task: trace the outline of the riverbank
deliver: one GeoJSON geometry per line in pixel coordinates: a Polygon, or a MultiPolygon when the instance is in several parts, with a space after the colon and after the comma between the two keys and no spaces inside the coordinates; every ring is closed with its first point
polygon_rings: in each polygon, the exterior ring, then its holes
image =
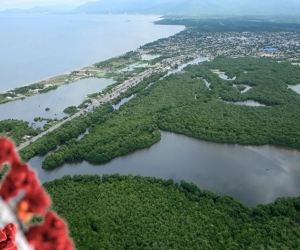
{"type": "MultiPolygon", "coordinates": [[[[245,93],[241,93],[232,83],[222,79],[211,71],[211,68],[237,67],[241,67],[235,83],[242,84],[249,81],[250,74],[245,74],[243,69],[248,65],[250,59],[228,59],[220,58],[220,59],[198,65],[186,67],[180,74],[172,74],[164,78],[158,75],[156,79],[145,79],[141,84],[137,85],[137,95],[133,98],[120,109],[104,119],[98,118],[102,122],[94,126],[90,133],[81,140],[68,145],[68,147],[61,147],[46,158],[43,167],[52,168],[58,166],[57,159],[61,163],[65,162],[70,158],[74,160],[80,160],[84,159],[95,163],[99,163],[128,152],[128,148],[134,150],[141,147],[132,147],[133,144],[140,145],[147,145],[147,137],[151,138],[152,134],[160,129],[190,136],[199,139],[223,143],[247,145],[264,145],[269,144],[300,149],[299,142],[294,138],[298,138],[299,131],[290,129],[291,124],[295,127],[299,127],[299,121],[294,114],[298,112],[297,106],[300,101],[299,95],[291,90],[287,91],[285,84],[281,81],[277,82],[277,88],[272,87],[275,81],[286,75],[295,75],[300,74],[289,64],[283,69],[278,63],[264,59],[251,59],[252,65],[259,65],[260,69],[252,72],[257,80],[253,83],[253,88],[245,93]],[[242,100],[253,100],[258,101],[266,106],[253,107],[244,105],[236,105],[242,100]],[[264,75],[270,75],[270,72],[274,67],[278,67],[278,74],[273,74],[274,80],[269,81],[267,86],[264,80],[264,75]],[[208,79],[211,83],[211,90],[207,88],[203,79],[208,79]],[[123,131],[121,127],[127,125],[127,131],[123,131]],[[219,100],[231,101],[230,105],[219,100]],[[127,133],[132,135],[128,140],[127,133]],[[112,152],[106,148],[113,148],[112,152]],[[265,93],[262,99],[261,92],[265,93]],[[85,148],[91,148],[87,152],[85,148]],[[290,123],[286,123],[287,119],[290,123]],[[105,139],[105,143],[101,141],[105,139]]],[[[120,94],[124,99],[135,93],[129,88],[126,92],[116,87],[113,93],[120,94]]],[[[33,155],[38,155],[39,150],[34,145],[30,145],[28,149],[24,149],[24,154],[36,152],[33,155]]],[[[110,98],[118,97],[114,95],[110,98]]]]}
{"type": "Polygon", "coordinates": [[[29,165],[37,172],[39,179],[42,183],[51,181],[62,178],[66,175],[74,176],[84,174],[95,175],[112,174],[117,173],[126,175],[130,174],[167,179],[173,179],[176,183],[182,179],[196,184],[199,188],[213,191],[221,195],[229,195],[233,196],[249,206],[254,206],[258,204],[265,204],[272,202],[279,197],[300,196],[300,173],[299,168],[300,154],[299,150],[286,149],[267,145],[263,146],[246,146],[214,143],[200,140],[185,136],[165,131],[160,131],[161,135],[161,140],[148,148],[142,149],[117,157],[110,161],[97,164],[79,160],[65,163],[52,170],[47,170],[40,168],[46,156],[36,156],[28,161],[29,165]]]}

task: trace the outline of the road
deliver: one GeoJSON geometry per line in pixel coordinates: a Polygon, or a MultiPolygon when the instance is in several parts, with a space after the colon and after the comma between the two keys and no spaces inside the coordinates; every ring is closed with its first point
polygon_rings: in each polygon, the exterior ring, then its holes
{"type": "Polygon", "coordinates": [[[53,126],[47,130],[36,136],[32,138],[26,142],[21,144],[21,145],[17,147],[17,151],[18,151],[24,148],[30,144],[31,143],[37,140],[43,136],[51,132],[61,126],[68,121],[69,121],[79,116],[85,112],[82,110],[77,113],[58,123],[53,126]]]}
{"type": "MultiPolygon", "coordinates": [[[[17,151],[19,151],[40,138],[58,128],[68,121],[70,121],[76,117],[77,117],[84,113],[89,111],[92,108],[102,106],[100,105],[106,102],[109,102],[117,97],[123,92],[139,83],[145,78],[150,76],[160,68],[161,64],[158,63],[155,68],[150,68],[145,71],[144,71],[137,76],[133,77],[130,79],[125,81],[121,84],[117,85],[116,87],[112,89],[112,92],[105,95],[103,95],[87,107],[79,111],[75,114],[62,121],[61,121],[45,131],[35,137],[32,138],[26,142],[21,144],[18,148],[17,146],[17,151]]],[[[169,59],[165,59],[164,61],[166,61],[172,66],[174,66],[177,62],[179,65],[179,60],[182,59],[182,55],[181,57],[169,59]]],[[[162,71],[166,71],[168,69],[163,67],[162,71]]]]}
{"type": "Polygon", "coordinates": [[[104,95],[103,96],[99,98],[87,107],[79,111],[75,114],[71,116],[66,119],[61,121],[42,133],[32,138],[26,142],[21,144],[17,147],[17,151],[21,150],[30,144],[34,142],[45,135],[53,131],[61,126],[68,121],[70,121],[76,117],[77,117],[84,113],[89,111],[92,108],[101,106],[102,103],[109,102],[113,99],[117,97],[123,92],[132,87],[136,85],[143,80],[144,77],[147,77],[151,75],[154,71],[155,70],[149,69],[139,74],[141,75],[132,78],[119,85],[112,89],[112,93],[104,95]]]}

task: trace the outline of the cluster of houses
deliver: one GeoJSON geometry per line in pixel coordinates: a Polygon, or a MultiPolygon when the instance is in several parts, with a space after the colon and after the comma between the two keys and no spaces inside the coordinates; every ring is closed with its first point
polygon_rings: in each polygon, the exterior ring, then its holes
{"type": "Polygon", "coordinates": [[[209,32],[203,33],[190,31],[186,31],[169,38],[159,40],[149,47],[144,47],[143,53],[151,53],[155,52],[161,54],[167,54],[182,55],[194,57],[195,54],[206,56],[212,59],[217,56],[224,55],[232,58],[245,57],[243,56],[262,57],[285,58],[294,61],[300,61],[300,34],[293,32],[266,32],[262,33],[248,32],[209,32]]]}

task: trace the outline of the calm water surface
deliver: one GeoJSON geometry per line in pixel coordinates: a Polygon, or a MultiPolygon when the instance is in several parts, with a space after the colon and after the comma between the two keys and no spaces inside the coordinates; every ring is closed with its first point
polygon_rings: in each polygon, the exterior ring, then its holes
{"type": "Polygon", "coordinates": [[[49,92],[42,94],[38,94],[27,98],[23,100],[14,101],[3,104],[0,105],[0,120],[9,119],[15,119],[33,122],[34,117],[52,118],[52,119],[56,118],[60,119],[68,115],[62,112],[66,107],[71,106],[77,106],[83,102],[85,96],[92,93],[99,92],[105,88],[105,87],[114,83],[114,81],[110,79],[86,78],[73,83],[67,84],[49,92]],[[44,111],[48,107],[51,109],[48,111],[44,111]]]}
{"type": "Polygon", "coordinates": [[[118,110],[122,105],[129,101],[136,96],[136,94],[132,94],[130,97],[124,98],[118,103],[116,105],[112,105],[114,109],[114,110],[118,110]]]}
{"type": "Polygon", "coordinates": [[[0,92],[59,74],[114,57],[135,49],[142,45],[155,40],[173,35],[183,30],[185,26],[154,25],[153,22],[159,20],[158,16],[146,15],[54,15],[32,14],[0,14],[0,92]]]}
{"type": "Polygon", "coordinates": [[[209,61],[209,58],[207,57],[200,57],[198,58],[197,58],[187,63],[181,65],[176,69],[169,71],[166,75],[166,76],[176,73],[181,72],[186,66],[191,65],[197,64],[207,61],[209,61]]]}
{"type": "MultiPolygon", "coordinates": [[[[35,157],[28,162],[38,173],[39,177],[42,182],[53,180],[68,174],[109,174],[116,173],[127,174],[131,173],[166,178],[172,178],[177,181],[183,179],[187,181],[196,183],[200,188],[234,196],[248,205],[255,205],[259,203],[269,203],[279,197],[300,195],[300,151],[278,148],[270,146],[254,147],[211,143],[167,132],[162,132],[162,140],[151,147],[124,156],[118,157],[104,164],[94,165],[84,161],[66,164],[52,171],[46,171],[41,168],[43,157],[35,157]]],[[[158,20],[158,16],[102,15],[0,15],[0,46],[5,49],[0,49],[0,92],[19,86],[113,57],[134,49],[148,42],[172,35],[184,29],[182,26],[153,25],[153,21],[158,20]]],[[[0,105],[0,114],[2,119],[9,118],[21,119],[31,121],[35,116],[58,118],[63,116],[62,111],[66,106],[77,105],[82,102],[83,95],[99,91],[98,79],[86,79],[86,81],[98,81],[89,84],[97,86],[97,91],[86,87],[86,82],[73,83],[47,93],[28,98],[24,100],[0,105]],[[49,112],[44,111],[46,107],[50,108],[49,112]]],[[[109,80],[104,80],[103,87],[107,84],[109,80]]],[[[205,61],[203,59],[195,62],[205,61]]]]}
{"type": "Polygon", "coordinates": [[[38,173],[39,177],[42,182],[54,180],[68,174],[72,175],[77,174],[111,174],[115,173],[126,174],[132,173],[147,176],[153,176],[167,179],[171,178],[177,181],[184,180],[195,183],[202,189],[212,190],[220,194],[225,194],[234,196],[248,205],[252,206],[261,203],[266,203],[273,202],[277,197],[296,196],[300,196],[300,151],[285,149],[269,146],[256,147],[211,143],[168,132],[162,132],[162,140],[148,149],[139,150],[135,152],[124,156],[118,157],[104,164],[94,165],[85,161],[81,162],[64,164],[63,166],[51,171],[46,171],[41,168],[41,163],[44,157],[35,157],[28,162],[38,173]]]}
{"type": "Polygon", "coordinates": [[[300,94],[300,84],[296,85],[290,85],[287,87],[293,90],[299,94],[300,94]]]}
{"type": "Polygon", "coordinates": [[[217,74],[220,78],[224,80],[231,81],[236,79],[236,77],[235,77],[231,79],[224,73],[217,70],[212,70],[213,73],[217,74]]]}
{"type": "Polygon", "coordinates": [[[260,103],[253,100],[246,100],[248,101],[236,102],[232,102],[224,101],[224,102],[237,105],[242,105],[256,107],[263,106],[267,106],[265,105],[260,103]]]}
{"type": "MultiPolygon", "coordinates": [[[[245,86],[245,89],[239,92],[244,93],[245,93],[251,89],[252,89],[252,87],[247,85],[243,85],[245,86]]],[[[233,84],[234,87],[237,87],[239,85],[233,84]]]]}

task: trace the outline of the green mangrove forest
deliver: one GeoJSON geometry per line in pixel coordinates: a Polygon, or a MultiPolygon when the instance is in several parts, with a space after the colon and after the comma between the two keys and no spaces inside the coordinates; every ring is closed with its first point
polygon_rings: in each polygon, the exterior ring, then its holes
{"type": "Polygon", "coordinates": [[[260,145],[269,144],[300,149],[300,95],[287,86],[297,84],[300,77],[299,67],[286,62],[279,62],[274,60],[250,58],[231,59],[220,57],[211,62],[206,62],[201,65],[191,65],[185,68],[183,72],[170,75],[162,79],[157,75],[145,80],[140,84],[124,93],[115,102],[136,93],[137,95],[118,109],[114,111],[109,103],[90,114],[77,118],[22,150],[21,155],[25,161],[36,155],[43,155],[52,150],[57,150],[47,155],[43,163],[43,168],[50,169],[66,162],[77,160],[85,160],[95,163],[103,162],[137,149],[148,147],[160,140],[160,130],[169,131],[208,141],[246,145],[260,145]],[[229,77],[236,77],[233,81],[224,80],[211,70],[217,70],[225,72],[229,77]],[[249,100],[259,102],[262,106],[255,107],[235,104],[249,100]],[[80,140],[75,140],[79,134],[84,132],[86,128],[90,128],[89,133],[80,140]],[[241,91],[246,86],[253,87],[246,92],[241,91]],[[205,81],[210,83],[209,89],[206,85],[205,81]]]}
{"type": "Polygon", "coordinates": [[[274,203],[252,207],[247,207],[237,200],[229,196],[220,196],[212,192],[201,190],[194,184],[183,181],[176,183],[172,180],[165,180],[152,177],[131,176],[116,175],[91,176],[85,175],[68,176],[43,184],[53,201],[52,208],[68,222],[70,234],[74,241],[77,250],[122,249],[235,249],[298,249],[300,242],[300,198],[279,198],[274,203]]]}
{"type": "Polygon", "coordinates": [[[35,129],[30,126],[29,127],[29,122],[20,120],[10,119],[6,119],[8,120],[4,120],[0,121],[0,132],[2,136],[5,136],[10,138],[16,143],[14,144],[18,145],[25,140],[23,139],[24,135],[26,135],[32,137],[37,135],[41,133],[43,131],[39,128],[35,129]]]}

